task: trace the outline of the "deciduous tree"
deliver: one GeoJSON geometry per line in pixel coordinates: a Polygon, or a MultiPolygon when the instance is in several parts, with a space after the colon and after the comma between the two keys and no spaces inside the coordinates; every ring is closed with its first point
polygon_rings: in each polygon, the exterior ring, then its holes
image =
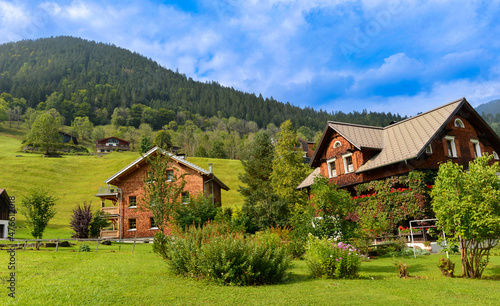
{"type": "Polygon", "coordinates": [[[61,125],[61,118],[57,112],[58,111],[52,110],[44,113],[38,116],[32,126],[31,131],[27,134],[26,139],[27,143],[36,146],[40,146],[44,151],[45,149],[45,154],[49,154],[52,148],[59,146],[62,142],[62,138],[59,133],[59,129],[61,125]]]}
{"type": "MultiPolygon", "coordinates": [[[[22,207],[21,212],[26,218],[26,225],[31,235],[36,239],[42,239],[44,230],[47,226],[49,221],[55,216],[56,212],[55,206],[56,204],[56,198],[49,196],[46,191],[38,190],[33,190],[27,194],[21,203],[22,207]]],[[[36,245],[37,251],[39,248],[39,243],[37,240],[36,245]]]]}
{"type": "Polygon", "coordinates": [[[463,167],[450,161],[440,166],[434,187],[431,194],[432,200],[432,206],[439,220],[436,225],[445,231],[447,239],[453,243],[457,243],[460,249],[463,275],[472,278],[480,278],[489,261],[490,250],[497,245],[500,234],[500,179],[497,175],[500,171],[498,162],[490,166],[491,155],[486,154],[469,163],[469,168],[466,172],[463,167]]]}

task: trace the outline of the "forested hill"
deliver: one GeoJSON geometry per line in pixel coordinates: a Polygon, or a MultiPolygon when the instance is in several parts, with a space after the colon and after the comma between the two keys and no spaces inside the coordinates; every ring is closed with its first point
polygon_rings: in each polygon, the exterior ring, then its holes
{"type": "MultiPolygon", "coordinates": [[[[71,37],[58,37],[34,40],[26,40],[0,45],[0,92],[7,92],[16,98],[25,98],[28,107],[45,109],[37,105],[56,91],[61,101],[49,107],[54,107],[65,117],[67,125],[77,116],[87,116],[96,124],[106,124],[110,122],[111,116],[117,107],[132,108],[132,105],[141,104],[154,110],[188,111],[192,114],[199,114],[205,118],[215,116],[228,118],[232,116],[247,121],[255,121],[261,128],[270,123],[278,124],[290,118],[297,127],[307,126],[315,130],[323,129],[327,120],[331,120],[381,126],[387,125],[392,121],[398,121],[402,119],[399,115],[380,113],[357,112],[346,114],[341,112],[329,113],[308,108],[302,108],[285,103],[221,86],[216,82],[202,83],[162,67],[154,61],[138,54],[115,46],[71,37]]],[[[164,123],[160,117],[153,126],[159,129],[164,123]]]]}

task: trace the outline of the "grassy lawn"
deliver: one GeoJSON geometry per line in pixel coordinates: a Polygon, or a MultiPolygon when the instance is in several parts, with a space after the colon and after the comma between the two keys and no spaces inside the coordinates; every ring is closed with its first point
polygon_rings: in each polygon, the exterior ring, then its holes
{"type": "MultiPolygon", "coordinates": [[[[410,264],[410,279],[399,279],[395,271],[392,258],[377,259],[362,263],[360,272],[361,278],[354,280],[342,280],[310,279],[305,261],[294,261],[294,266],[287,281],[283,284],[271,286],[241,287],[225,287],[173,275],[169,272],[167,264],[159,257],[152,253],[150,244],[137,244],[133,254],[131,244],[114,244],[110,246],[99,246],[99,251],[95,253],[95,243],[90,243],[92,252],[86,253],[77,253],[78,246],[62,249],[57,252],[52,248],[39,251],[16,251],[16,304],[128,304],[133,305],[156,304],[247,304],[256,305],[285,304],[294,305],[331,304],[354,305],[359,304],[390,305],[431,304],[435,305],[456,304],[497,304],[500,299],[499,282],[495,280],[474,280],[458,278],[444,278],[437,267],[438,255],[424,256],[416,258],[409,257],[398,259],[410,264]]],[[[7,296],[7,269],[0,269],[2,284],[0,291],[0,304],[4,305],[12,302],[7,296]]],[[[500,256],[493,257],[484,275],[500,277],[500,256]]],[[[1,251],[0,262],[6,266],[8,259],[6,251],[1,251]]],[[[459,274],[458,256],[451,257],[457,263],[456,274],[459,274]]]]}
{"type": "MultiPolygon", "coordinates": [[[[99,186],[105,186],[104,181],[140,156],[137,152],[112,153],[102,157],[88,156],[65,155],[61,158],[43,158],[41,154],[29,154],[21,152],[21,139],[26,131],[9,128],[4,122],[0,127],[0,188],[6,189],[10,196],[15,196],[18,206],[23,197],[30,189],[39,187],[48,191],[57,198],[57,214],[50,222],[44,234],[44,238],[68,238],[72,235],[69,226],[71,213],[75,206],[84,202],[92,203],[95,211],[100,205],[100,200],[94,196],[97,192],[99,186]]],[[[207,170],[209,161],[214,164],[214,173],[232,190],[228,192],[222,191],[223,206],[238,207],[242,205],[243,200],[237,191],[239,182],[238,175],[242,170],[242,166],[239,160],[224,160],[201,158],[189,158],[190,161],[207,170]]],[[[31,238],[24,226],[24,217],[18,213],[16,217],[17,223],[16,238],[31,238]]]]}

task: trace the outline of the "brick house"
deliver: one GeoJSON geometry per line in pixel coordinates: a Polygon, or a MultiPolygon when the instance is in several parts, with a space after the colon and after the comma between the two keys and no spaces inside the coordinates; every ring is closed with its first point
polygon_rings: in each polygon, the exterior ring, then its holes
{"type": "Polygon", "coordinates": [[[112,230],[104,230],[100,233],[102,238],[121,238],[148,237],[153,237],[158,230],[153,219],[152,213],[148,210],[144,210],[140,205],[143,193],[143,179],[150,167],[146,159],[147,156],[154,156],[160,152],[170,159],[170,167],[167,171],[174,171],[177,176],[187,174],[184,178],[186,181],[185,191],[182,195],[182,200],[188,202],[190,197],[203,193],[206,196],[210,196],[214,205],[221,206],[221,188],[227,191],[230,189],[212,173],[212,167],[210,163],[208,171],[180,157],[167,152],[155,146],[145,154],[106,180],[107,187],[99,187],[99,193],[95,195],[100,198],[102,210],[109,213],[113,225],[112,230]],[[111,205],[105,206],[110,201],[111,205]]]}
{"type": "Polygon", "coordinates": [[[499,158],[497,152],[500,152],[500,138],[466,100],[462,98],[432,110],[390,125],[383,128],[336,122],[328,122],[323,134],[310,163],[316,170],[299,185],[296,189],[306,189],[313,183],[315,175],[322,175],[328,178],[342,188],[354,192],[354,187],[358,184],[393,176],[406,174],[413,170],[438,170],[439,164],[450,160],[467,168],[470,161],[486,152],[493,155],[496,162],[499,158]]]}
{"type": "Polygon", "coordinates": [[[130,149],[130,142],[127,141],[116,137],[110,137],[102,139],[96,141],[96,149],[98,153],[107,153],[115,151],[121,152],[122,151],[129,151],[130,149]]]}
{"type": "Polygon", "coordinates": [[[314,153],[315,142],[307,141],[301,138],[298,138],[298,143],[300,147],[300,148],[303,152],[304,162],[306,163],[310,163],[310,161],[314,153]]]}

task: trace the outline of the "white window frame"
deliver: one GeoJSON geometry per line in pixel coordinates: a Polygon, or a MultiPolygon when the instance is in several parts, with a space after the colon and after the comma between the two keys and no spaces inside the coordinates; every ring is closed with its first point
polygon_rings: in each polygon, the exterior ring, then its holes
{"type": "Polygon", "coordinates": [[[479,140],[475,139],[471,139],[470,141],[471,141],[473,145],[473,149],[475,156],[474,158],[481,157],[482,155],[481,148],[480,150],[479,140]]]}
{"type": "Polygon", "coordinates": [[[333,146],[333,148],[336,148],[341,147],[341,142],[340,141],[336,141],[333,146]]]}
{"type": "Polygon", "coordinates": [[[174,178],[174,170],[166,170],[167,174],[167,182],[171,182],[174,178]],[[170,171],[171,173],[171,177],[169,177],[170,171]]]}
{"type": "Polygon", "coordinates": [[[354,166],[352,156],[353,154],[351,153],[347,153],[349,154],[342,155],[344,166],[345,173],[349,173],[354,172],[354,166]],[[347,158],[350,157],[351,157],[351,163],[352,161],[351,167],[353,168],[349,169],[349,165],[347,163],[347,158]]]}
{"type": "Polygon", "coordinates": [[[332,158],[334,159],[331,159],[327,161],[328,169],[328,174],[329,178],[337,177],[338,176],[336,166],[335,164],[336,158],[332,158]],[[332,170],[331,165],[332,163],[335,167],[335,175],[332,175],[332,170]]]}
{"type": "Polygon", "coordinates": [[[456,119],[455,119],[454,123],[455,127],[464,128],[465,128],[465,126],[462,120],[458,118],[456,119]]]}
{"type": "Polygon", "coordinates": [[[433,153],[431,144],[429,144],[426,148],[426,153],[428,154],[432,154],[433,153]]]}
{"type": "Polygon", "coordinates": [[[451,150],[452,155],[449,155],[450,152],[448,150],[448,156],[451,157],[458,157],[457,153],[455,140],[455,136],[445,136],[445,138],[447,142],[447,151],[448,149],[448,140],[450,143],[451,150]]]}
{"type": "Polygon", "coordinates": [[[499,156],[496,151],[492,151],[494,152],[492,153],[495,160],[499,160],[499,156]]]}

